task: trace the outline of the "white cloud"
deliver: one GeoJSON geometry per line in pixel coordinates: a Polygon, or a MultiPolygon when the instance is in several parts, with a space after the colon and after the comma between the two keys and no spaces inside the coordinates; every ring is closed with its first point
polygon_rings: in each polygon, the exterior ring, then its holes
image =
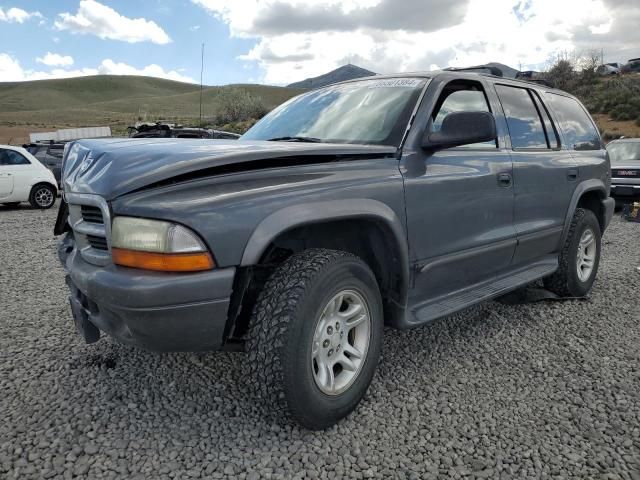
{"type": "MultiPolygon", "coordinates": [[[[232,36],[257,39],[255,46],[239,58],[257,63],[264,69],[266,82],[284,84],[321,74],[348,62],[382,73],[471,65],[495,61],[526,69],[542,67],[554,52],[579,48],[598,47],[603,40],[616,45],[629,45],[631,41],[616,30],[626,12],[636,11],[637,0],[481,0],[352,0],[346,1],[330,0],[191,0],[227,24],[232,36]],[[606,3],[617,4],[618,9],[606,3]]],[[[625,29],[626,36],[633,35],[633,29],[625,29]]]]}
{"type": "Polygon", "coordinates": [[[5,53],[0,53],[0,81],[18,81],[23,79],[24,73],[18,61],[14,59],[9,55],[5,53]]]}
{"type": "Polygon", "coordinates": [[[132,75],[149,76],[168,79],[188,83],[196,83],[194,79],[188,76],[182,74],[175,70],[166,71],[160,66],[156,64],[147,65],[141,69],[136,68],[127,64],[120,62],[115,62],[110,59],[104,59],[98,69],[100,74],[125,75],[132,75]]]}
{"type": "Polygon", "coordinates": [[[21,24],[28,20],[32,18],[38,18],[42,19],[44,18],[40,12],[36,11],[32,12],[28,12],[20,8],[12,7],[5,12],[1,7],[0,10],[0,21],[12,23],[19,23],[21,24]]]}
{"type": "Polygon", "coordinates": [[[48,71],[36,71],[27,69],[23,69],[18,60],[6,53],[0,53],[0,82],[19,81],[38,80],[58,78],[67,78],[91,75],[126,75],[149,76],[190,83],[196,83],[194,79],[175,70],[164,70],[164,68],[156,64],[148,65],[140,69],[122,62],[116,62],[111,59],[104,59],[97,67],[88,67],[72,70],[61,68],[54,68],[48,71]]]}
{"type": "Polygon", "coordinates": [[[118,40],[133,43],[149,41],[158,44],[166,44],[172,41],[165,31],[153,21],[142,18],[131,19],[122,15],[112,8],[93,0],[81,0],[78,10],[75,15],[70,13],[60,13],[53,26],[59,30],[67,30],[75,33],[95,35],[102,39],[118,40]]]}
{"type": "Polygon", "coordinates": [[[74,61],[72,57],[49,52],[48,52],[42,57],[35,58],[37,62],[48,66],[59,66],[64,67],[73,65],[74,61]]]}

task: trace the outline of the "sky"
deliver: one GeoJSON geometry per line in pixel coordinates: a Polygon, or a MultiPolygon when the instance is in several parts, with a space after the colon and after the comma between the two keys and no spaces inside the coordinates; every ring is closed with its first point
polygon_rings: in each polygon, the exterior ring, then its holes
{"type": "Polygon", "coordinates": [[[378,73],[387,73],[467,66],[496,61],[524,70],[543,69],[558,53],[602,51],[606,62],[623,61],[640,55],[640,0],[184,0],[0,0],[0,81],[19,81],[101,74],[146,75],[194,83],[200,82],[201,44],[205,44],[203,82],[209,86],[235,83],[261,83],[282,85],[321,74],[350,62],[378,73]]]}

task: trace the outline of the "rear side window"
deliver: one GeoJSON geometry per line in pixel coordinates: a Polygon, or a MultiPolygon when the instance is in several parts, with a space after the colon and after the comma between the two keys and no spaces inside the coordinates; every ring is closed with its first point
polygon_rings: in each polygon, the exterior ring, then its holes
{"type": "Polygon", "coordinates": [[[548,142],[549,148],[555,149],[560,148],[560,141],[558,136],[557,131],[550,118],[549,113],[546,106],[542,102],[540,97],[538,93],[534,91],[531,91],[532,96],[536,105],[537,109],[541,116],[545,130],[548,142]]]}
{"type": "Polygon", "coordinates": [[[0,150],[0,165],[4,166],[21,165],[29,165],[30,163],[24,156],[19,153],[12,150],[0,150]]]}
{"type": "Polygon", "coordinates": [[[567,143],[570,148],[576,150],[598,150],[602,147],[599,134],[591,119],[584,109],[575,99],[558,94],[548,93],[546,98],[557,118],[565,137],[567,143]]]}
{"type": "Polygon", "coordinates": [[[505,114],[511,139],[512,148],[517,149],[547,149],[548,145],[544,127],[538,110],[528,89],[501,85],[496,85],[496,89],[505,114]]]}

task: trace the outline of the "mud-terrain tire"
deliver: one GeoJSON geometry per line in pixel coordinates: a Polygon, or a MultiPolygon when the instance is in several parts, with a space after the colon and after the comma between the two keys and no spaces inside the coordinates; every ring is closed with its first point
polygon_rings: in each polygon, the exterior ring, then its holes
{"type": "Polygon", "coordinates": [[[49,209],[55,204],[56,198],[56,191],[50,184],[42,183],[32,187],[29,198],[29,202],[34,209],[49,209]]]}
{"type": "Polygon", "coordinates": [[[583,297],[589,292],[596,277],[600,259],[601,249],[601,232],[599,223],[594,213],[590,210],[577,208],[571,222],[568,234],[560,254],[558,270],[552,275],[544,279],[544,287],[562,297],[583,297]],[[586,270],[590,262],[590,270],[586,270]],[[589,247],[585,247],[588,243],[589,247]]]}
{"type": "Polygon", "coordinates": [[[266,403],[271,411],[279,416],[287,416],[307,428],[315,430],[327,428],[346,416],[356,407],[364,395],[373,377],[380,355],[383,324],[382,302],[375,276],[366,263],[350,253],[324,249],[311,249],[293,255],[276,268],[264,286],[253,311],[247,343],[249,373],[260,401],[266,403]],[[360,357],[352,356],[352,352],[359,353],[360,357]]]}

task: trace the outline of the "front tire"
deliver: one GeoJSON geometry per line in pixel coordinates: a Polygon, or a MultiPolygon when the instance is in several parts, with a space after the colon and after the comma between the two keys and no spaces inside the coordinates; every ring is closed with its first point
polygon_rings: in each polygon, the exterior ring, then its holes
{"type": "Polygon", "coordinates": [[[52,207],[55,203],[56,196],[56,192],[54,188],[50,185],[46,184],[38,184],[33,187],[30,193],[29,200],[32,207],[38,209],[48,209],[52,207]]]}
{"type": "Polygon", "coordinates": [[[562,297],[583,297],[589,292],[595,280],[600,260],[601,246],[601,232],[599,223],[594,213],[590,210],[579,208],[575,211],[559,260],[559,268],[554,274],[544,279],[544,287],[562,297]]]}
{"type": "Polygon", "coordinates": [[[380,356],[383,322],[382,302],[375,276],[367,265],[359,258],[346,252],[321,249],[312,249],[293,255],[277,268],[264,286],[254,310],[247,343],[250,373],[262,400],[277,411],[282,411],[306,428],[317,430],[333,425],[350,413],[362,399],[372,379],[380,356]]]}

